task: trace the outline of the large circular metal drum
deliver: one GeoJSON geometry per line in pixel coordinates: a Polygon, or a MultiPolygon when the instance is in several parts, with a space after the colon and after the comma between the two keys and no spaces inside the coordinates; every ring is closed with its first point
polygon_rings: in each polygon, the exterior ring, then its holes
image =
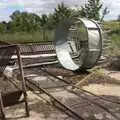
{"type": "Polygon", "coordinates": [[[67,19],[62,21],[58,26],[55,33],[55,38],[54,43],[56,51],[57,57],[62,66],[67,69],[75,71],[75,70],[84,69],[88,69],[94,66],[99,59],[101,54],[102,48],[102,37],[101,30],[98,24],[94,21],[86,19],[78,18],[70,18],[72,19],[67,19]]]}

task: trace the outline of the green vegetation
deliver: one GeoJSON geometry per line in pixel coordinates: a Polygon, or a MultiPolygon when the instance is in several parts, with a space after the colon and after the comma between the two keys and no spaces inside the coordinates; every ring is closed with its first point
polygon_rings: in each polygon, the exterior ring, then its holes
{"type": "Polygon", "coordinates": [[[108,34],[108,38],[113,41],[112,42],[110,49],[107,50],[107,54],[113,57],[114,56],[120,56],[120,21],[116,20],[117,21],[110,21],[104,22],[104,29],[108,31],[107,34],[108,34]]]}
{"type": "Polygon", "coordinates": [[[93,19],[94,17],[94,20],[103,20],[104,16],[109,13],[108,8],[107,10],[107,6],[104,10],[103,8],[102,15],[101,17],[100,12],[101,8],[102,10],[103,4],[100,3],[100,0],[88,0],[88,3],[84,5],[86,6],[82,6],[80,11],[82,16],[87,17],[85,18],[93,19]]]}
{"type": "Polygon", "coordinates": [[[110,39],[111,39],[113,44],[117,46],[120,46],[120,22],[118,21],[109,21],[104,23],[104,27],[107,31],[108,29],[108,35],[110,39]]]}
{"type": "Polygon", "coordinates": [[[119,47],[120,47],[120,34],[113,34],[112,36],[111,34],[112,43],[119,47]]]}
{"type": "Polygon", "coordinates": [[[0,40],[15,43],[21,43],[36,42],[48,40],[53,40],[54,33],[54,29],[55,29],[59,22],[65,18],[68,18],[73,16],[78,17],[86,17],[90,19],[100,20],[103,19],[104,15],[107,14],[107,9],[105,8],[102,16],[100,13],[100,11],[103,5],[100,2],[100,0],[88,0],[88,3],[83,6],[78,8],[77,10],[73,9],[70,8],[63,3],[59,4],[56,9],[55,7],[54,13],[47,15],[44,14],[40,16],[36,15],[35,13],[21,12],[17,10],[10,15],[11,20],[7,22],[3,21],[0,24],[0,40]]]}
{"type": "MultiPolygon", "coordinates": [[[[30,33],[26,32],[16,32],[12,34],[11,33],[1,34],[0,35],[0,41],[5,41],[9,43],[15,43],[13,44],[22,43],[20,44],[27,43],[34,43],[32,42],[39,43],[41,41],[43,41],[43,37],[42,31],[37,31],[39,32],[30,32],[32,33],[28,32],[30,33]]],[[[52,41],[53,40],[54,32],[55,31],[46,31],[44,38],[45,36],[45,40],[44,41],[52,41]]]]}
{"type": "Polygon", "coordinates": [[[115,32],[117,29],[119,32],[120,26],[120,22],[116,20],[117,21],[110,21],[104,22],[104,28],[107,30],[112,30],[110,31],[115,32]]]}

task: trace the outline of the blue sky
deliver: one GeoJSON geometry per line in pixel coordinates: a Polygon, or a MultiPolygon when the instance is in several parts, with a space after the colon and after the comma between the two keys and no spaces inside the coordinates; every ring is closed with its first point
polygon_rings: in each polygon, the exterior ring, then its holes
{"type": "MultiPolygon", "coordinates": [[[[39,14],[37,15],[46,14],[44,13],[48,14],[54,11],[54,9],[57,5],[57,4],[62,2],[63,1],[64,1],[64,3],[73,8],[83,5],[83,4],[88,1],[87,0],[0,0],[0,21],[5,20],[7,21],[10,20],[9,16],[16,10],[32,12],[39,14]]],[[[120,0],[101,0],[102,4],[103,2],[105,7],[106,6],[109,8],[110,12],[105,18],[106,20],[117,19],[117,17],[120,13],[119,10],[120,12],[120,0]]]]}

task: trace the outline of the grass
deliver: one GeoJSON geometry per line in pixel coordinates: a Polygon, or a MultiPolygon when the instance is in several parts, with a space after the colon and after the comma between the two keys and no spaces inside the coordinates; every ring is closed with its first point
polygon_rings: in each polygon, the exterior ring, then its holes
{"type": "Polygon", "coordinates": [[[108,35],[109,39],[113,40],[112,41],[112,45],[116,46],[116,47],[120,48],[120,22],[114,21],[106,21],[108,22],[104,22],[104,29],[109,31],[108,35]]]}
{"type": "Polygon", "coordinates": [[[112,42],[113,44],[119,47],[120,47],[120,34],[112,34],[111,36],[112,42]]]}
{"type": "Polygon", "coordinates": [[[104,54],[108,56],[114,57],[115,56],[120,56],[120,22],[116,21],[106,21],[108,22],[104,22],[103,27],[104,30],[107,31],[107,34],[105,35],[107,39],[111,40],[112,44],[106,49],[104,50],[104,54]]]}
{"type": "Polygon", "coordinates": [[[41,41],[52,41],[53,40],[54,32],[52,31],[46,31],[45,34],[45,39],[43,36],[43,32],[42,31],[40,32],[35,32],[31,33],[33,32],[29,33],[23,32],[12,33],[8,33],[0,34],[0,41],[4,41],[10,43],[37,43],[41,41]]]}
{"type": "Polygon", "coordinates": [[[106,21],[108,22],[104,22],[104,29],[108,30],[112,30],[112,31],[120,28],[120,22],[114,21],[106,21]]]}

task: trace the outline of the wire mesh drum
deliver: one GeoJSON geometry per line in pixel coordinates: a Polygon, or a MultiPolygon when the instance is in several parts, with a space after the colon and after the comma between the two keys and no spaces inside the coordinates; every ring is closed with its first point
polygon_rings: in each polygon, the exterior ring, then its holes
{"type": "Polygon", "coordinates": [[[75,70],[82,69],[88,69],[94,66],[99,59],[101,54],[102,48],[102,33],[100,28],[98,24],[94,21],[85,19],[77,18],[71,18],[73,19],[68,19],[64,20],[61,22],[56,30],[55,35],[54,46],[55,44],[56,53],[59,61],[64,68],[75,71],[75,70]]]}

